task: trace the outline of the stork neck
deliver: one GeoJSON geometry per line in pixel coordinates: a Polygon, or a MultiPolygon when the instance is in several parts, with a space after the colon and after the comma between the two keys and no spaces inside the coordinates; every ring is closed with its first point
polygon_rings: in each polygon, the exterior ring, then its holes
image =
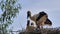
{"type": "Polygon", "coordinates": [[[32,17],[30,13],[30,19],[32,17]]]}

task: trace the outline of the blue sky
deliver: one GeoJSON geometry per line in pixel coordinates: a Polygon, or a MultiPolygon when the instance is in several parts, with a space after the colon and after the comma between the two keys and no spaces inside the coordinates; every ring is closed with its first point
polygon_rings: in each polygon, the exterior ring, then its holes
{"type": "MultiPolygon", "coordinates": [[[[20,3],[22,8],[21,9],[19,15],[16,15],[18,16],[14,19],[14,23],[9,27],[12,27],[13,25],[13,30],[17,30],[21,29],[21,25],[23,29],[24,28],[26,27],[26,21],[27,19],[26,14],[27,16],[26,12],[29,10],[33,13],[31,14],[36,14],[42,11],[44,11],[48,14],[48,18],[52,21],[53,25],[52,23],[52,27],[59,27],[60,25],[60,0],[19,0],[18,3],[20,3]]],[[[0,11],[1,13],[1,9],[0,11]]]]}

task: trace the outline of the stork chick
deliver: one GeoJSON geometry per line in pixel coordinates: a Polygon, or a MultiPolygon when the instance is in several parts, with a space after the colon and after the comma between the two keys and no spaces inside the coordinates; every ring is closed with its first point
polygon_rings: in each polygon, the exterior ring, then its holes
{"type": "Polygon", "coordinates": [[[31,23],[31,27],[30,25],[30,21],[28,19],[27,24],[26,31],[31,31],[35,29],[34,24],[35,23],[31,23]]]}

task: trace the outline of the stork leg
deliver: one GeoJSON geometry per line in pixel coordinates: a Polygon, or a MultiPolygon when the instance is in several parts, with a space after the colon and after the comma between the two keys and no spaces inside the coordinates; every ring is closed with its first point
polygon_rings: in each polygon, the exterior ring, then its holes
{"type": "Polygon", "coordinates": [[[43,29],[43,25],[41,25],[42,30],[43,29]]]}
{"type": "Polygon", "coordinates": [[[37,28],[40,29],[40,27],[41,26],[37,25],[37,28]]]}
{"type": "Polygon", "coordinates": [[[36,30],[40,30],[40,26],[38,24],[36,30]]]}
{"type": "Polygon", "coordinates": [[[36,26],[37,26],[36,30],[39,30],[40,28],[40,27],[37,23],[36,21],[36,26]]]}

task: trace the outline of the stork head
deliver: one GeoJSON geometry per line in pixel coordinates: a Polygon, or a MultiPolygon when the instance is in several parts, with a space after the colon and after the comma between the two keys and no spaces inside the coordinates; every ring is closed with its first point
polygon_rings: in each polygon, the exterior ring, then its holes
{"type": "Polygon", "coordinates": [[[31,12],[29,11],[27,11],[27,18],[30,17],[31,17],[31,12]]]}

